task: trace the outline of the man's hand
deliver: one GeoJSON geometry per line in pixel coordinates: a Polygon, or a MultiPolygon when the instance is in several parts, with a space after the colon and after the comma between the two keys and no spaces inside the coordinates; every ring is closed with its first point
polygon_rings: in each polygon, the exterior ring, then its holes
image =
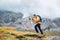
{"type": "Polygon", "coordinates": [[[31,18],[28,19],[31,20],[31,18]]]}
{"type": "Polygon", "coordinates": [[[29,18],[30,21],[33,21],[32,18],[29,18]]]}

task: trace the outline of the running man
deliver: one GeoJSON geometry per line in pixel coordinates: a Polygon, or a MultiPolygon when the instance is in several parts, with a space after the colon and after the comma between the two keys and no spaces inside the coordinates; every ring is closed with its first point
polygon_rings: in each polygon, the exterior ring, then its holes
{"type": "Polygon", "coordinates": [[[39,32],[40,31],[43,36],[43,32],[41,28],[41,19],[40,21],[41,17],[39,16],[34,14],[33,17],[34,18],[29,18],[30,21],[31,19],[31,21],[36,23],[35,28],[35,30],[38,34],[39,32]],[[38,29],[39,29],[39,30],[38,31],[38,29]]]}

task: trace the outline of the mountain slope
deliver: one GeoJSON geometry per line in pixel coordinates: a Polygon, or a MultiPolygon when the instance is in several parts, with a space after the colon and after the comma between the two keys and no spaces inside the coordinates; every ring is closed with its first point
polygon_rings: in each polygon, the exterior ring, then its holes
{"type": "Polygon", "coordinates": [[[6,23],[15,22],[17,20],[22,18],[23,16],[23,14],[21,12],[19,13],[14,12],[10,11],[1,11],[0,9],[0,23],[6,23]]]}

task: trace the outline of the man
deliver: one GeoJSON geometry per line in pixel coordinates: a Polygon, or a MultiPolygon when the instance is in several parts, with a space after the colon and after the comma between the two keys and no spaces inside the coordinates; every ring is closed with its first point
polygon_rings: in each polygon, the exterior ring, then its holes
{"type": "Polygon", "coordinates": [[[33,17],[34,18],[29,18],[30,20],[36,23],[35,28],[36,32],[39,33],[39,31],[40,31],[43,36],[43,32],[40,25],[41,25],[41,21],[39,16],[34,14],[33,17]],[[39,29],[40,30],[38,30],[38,29],[39,29]]]}

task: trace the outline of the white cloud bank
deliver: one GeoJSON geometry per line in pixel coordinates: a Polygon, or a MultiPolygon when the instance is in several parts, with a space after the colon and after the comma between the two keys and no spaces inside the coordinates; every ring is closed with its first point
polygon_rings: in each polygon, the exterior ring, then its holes
{"type": "Polygon", "coordinates": [[[28,13],[35,13],[41,15],[43,17],[53,18],[60,17],[60,0],[0,0],[0,9],[8,10],[15,11],[22,12],[26,15],[25,16],[30,14],[28,13]]]}

